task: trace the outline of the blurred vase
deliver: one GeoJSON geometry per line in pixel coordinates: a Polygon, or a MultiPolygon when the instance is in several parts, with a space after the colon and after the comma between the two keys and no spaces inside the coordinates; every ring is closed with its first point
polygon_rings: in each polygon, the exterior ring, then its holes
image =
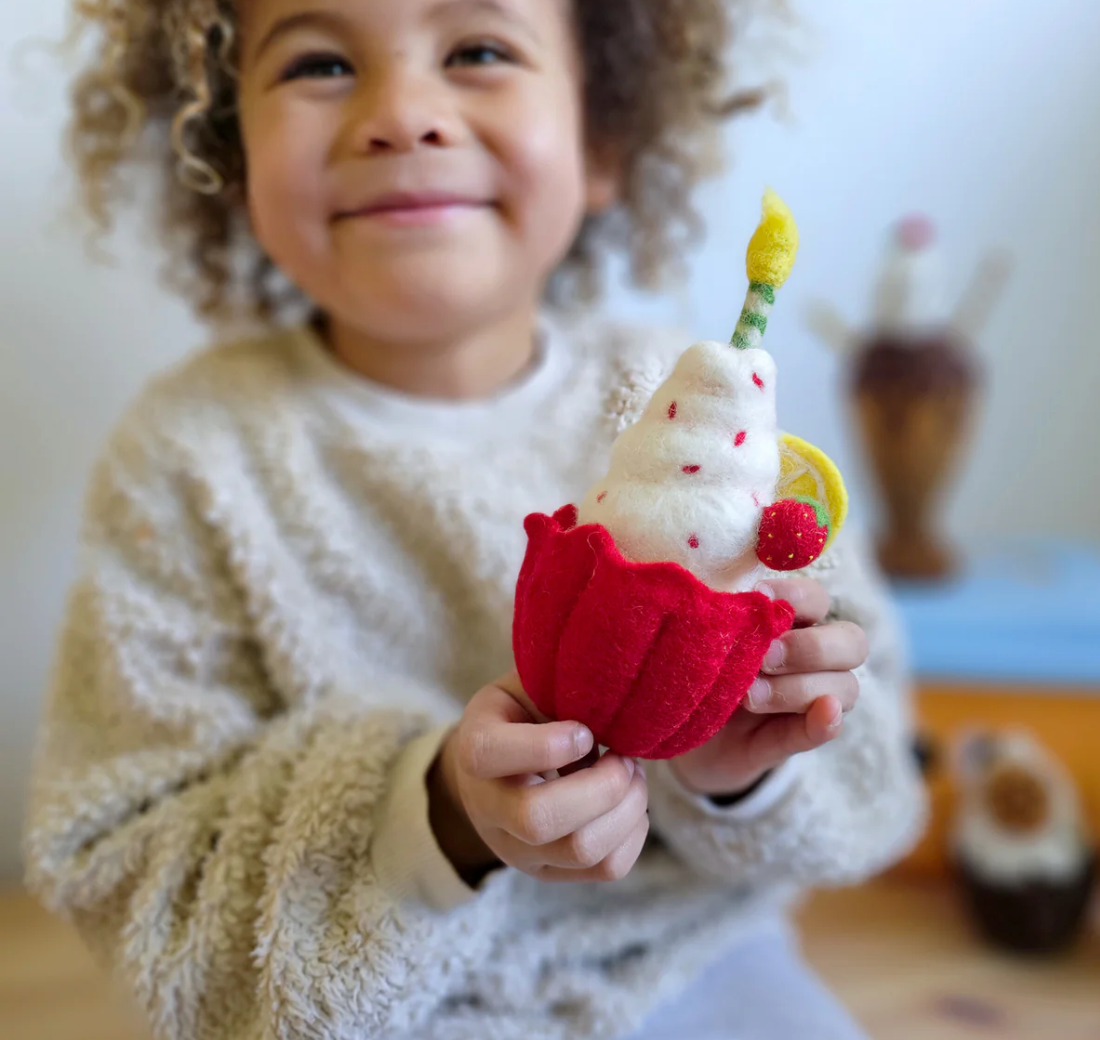
{"type": "Polygon", "coordinates": [[[983,372],[973,345],[1008,277],[1008,258],[1000,253],[988,256],[959,300],[950,301],[933,223],[922,216],[902,219],[892,230],[874,291],[872,316],[864,332],[851,329],[835,309],[820,303],[810,316],[816,333],[845,357],[849,379],[848,390],[855,425],[882,510],[877,552],[886,574],[903,579],[938,580],[953,573],[958,559],[938,529],[938,515],[944,496],[961,465],[978,410],[983,372]]]}
{"type": "Polygon", "coordinates": [[[858,345],[850,364],[850,390],[855,421],[883,509],[877,548],[881,565],[887,574],[902,578],[930,580],[944,578],[956,569],[956,555],[937,528],[938,507],[957,472],[974,423],[982,375],[976,356],[952,329],[946,328],[915,334],[882,333],[871,336],[858,345]]]}

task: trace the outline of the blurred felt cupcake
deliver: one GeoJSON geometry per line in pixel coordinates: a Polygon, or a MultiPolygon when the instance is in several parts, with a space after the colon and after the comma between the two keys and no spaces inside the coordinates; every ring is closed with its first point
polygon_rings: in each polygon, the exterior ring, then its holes
{"type": "Polygon", "coordinates": [[[952,855],[973,914],[984,934],[999,947],[1023,953],[1054,953],[1071,946],[1083,930],[1096,877],[1097,861],[1095,845],[1086,830],[1077,789],[1061,763],[1026,732],[1016,731],[1003,734],[974,734],[964,739],[955,757],[960,799],[952,833],[952,855]]]}

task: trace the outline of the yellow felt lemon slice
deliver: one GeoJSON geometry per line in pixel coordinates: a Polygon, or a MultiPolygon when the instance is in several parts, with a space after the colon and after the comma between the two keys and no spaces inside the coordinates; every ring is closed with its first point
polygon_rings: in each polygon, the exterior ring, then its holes
{"type": "Polygon", "coordinates": [[[780,475],[777,488],[777,500],[800,497],[813,498],[826,509],[829,519],[829,535],[826,548],[832,543],[846,521],[849,502],[847,490],[840,471],[828,456],[815,446],[800,438],[785,433],[780,436],[780,475]]]}

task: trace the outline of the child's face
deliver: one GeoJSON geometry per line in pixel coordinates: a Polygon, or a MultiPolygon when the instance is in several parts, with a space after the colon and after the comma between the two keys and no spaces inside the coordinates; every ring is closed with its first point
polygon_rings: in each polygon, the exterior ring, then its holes
{"type": "Polygon", "coordinates": [[[249,207],[256,235],[273,260],[330,315],[370,335],[393,340],[438,340],[465,333],[537,300],[546,280],[568,251],[586,214],[614,201],[614,177],[591,169],[584,146],[582,75],[572,19],[572,0],[244,0],[242,14],[241,117],[247,158],[249,207]]]}

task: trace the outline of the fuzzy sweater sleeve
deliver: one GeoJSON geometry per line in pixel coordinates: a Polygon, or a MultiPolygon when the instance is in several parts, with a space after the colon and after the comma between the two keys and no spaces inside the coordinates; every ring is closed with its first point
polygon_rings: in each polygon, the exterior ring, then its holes
{"type": "Polygon", "coordinates": [[[377,691],[320,689],[294,709],[279,703],[252,628],[198,505],[172,480],[146,430],[130,430],[118,435],[91,482],[81,572],[71,597],[37,749],[25,842],[29,886],[50,908],[67,918],[135,995],[159,1038],[174,1040],[238,1040],[242,1037],[333,1040],[397,1035],[427,1019],[454,981],[486,957],[509,902],[509,873],[494,874],[477,894],[465,888],[435,849],[427,826],[423,775],[441,735],[433,714],[372,707],[377,691]],[[417,890],[432,876],[446,910],[417,890]]]}
{"type": "Polygon", "coordinates": [[[859,882],[894,863],[914,844],[922,829],[926,811],[924,790],[912,752],[910,689],[904,647],[890,600],[861,544],[846,533],[810,573],[826,586],[833,598],[831,618],[851,620],[865,628],[870,646],[870,660],[857,672],[861,688],[860,701],[834,743],[791,760],[744,801],[726,810],[684,789],[665,762],[650,767],[650,811],[655,830],[690,867],[707,876],[734,883],[768,883],[821,886],[859,882]]]}

